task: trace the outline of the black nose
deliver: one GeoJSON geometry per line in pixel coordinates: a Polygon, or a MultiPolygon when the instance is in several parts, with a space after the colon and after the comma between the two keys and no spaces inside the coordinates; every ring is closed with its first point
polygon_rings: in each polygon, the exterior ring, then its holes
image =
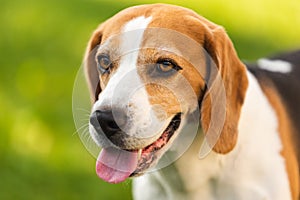
{"type": "Polygon", "coordinates": [[[95,110],[97,111],[93,112],[90,118],[90,122],[96,130],[98,133],[103,132],[109,138],[115,134],[122,132],[120,126],[124,125],[125,121],[125,116],[121,111],[103,110],[95,110]]]}

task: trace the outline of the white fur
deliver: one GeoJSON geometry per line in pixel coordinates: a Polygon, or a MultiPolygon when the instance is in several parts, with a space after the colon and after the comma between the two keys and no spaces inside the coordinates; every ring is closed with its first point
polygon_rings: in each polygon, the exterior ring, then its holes
{"type": "Polygon", "coordinates": [[[178,176],[177,181],[182,181],[182,185],[185,185],[185,190],[179,192],[169,185],[174,179],[175,174],[169,176],[159,171],[134,179],[134,198],[143,200],[152,199],[176,199],[235,200],[290,200],[291,196],[290,187],[284,159],[281,155],[282,145],[278,131],[278,120],[276,114],[255,78],[252,74],[248,73],[249,87],[246,94],[245,102],[243,106],[239,123],[239,135],[237,144],[233,151],[228,154],[222,155],[211,152],[206,158],[199,160],[197,156],[202,139],[202,134],[198,132],[198,137],[188,151],[174,164],[178,171],[178,176]]]}
{"type": "MultiPolygon", "coordinates": [[[[118,68],[111,77],[108,83],[100,94],[99,99],[94,105],[92,111],[99,110],[102,108],[111,107],[112,109],[116,108],[120,108],[127,111],[130,123],[130,125],[125,127],[121,127],[126,134],[141,138],[151,138],[152,141],[156,140],[160,135],[158,133],[162,133],[162,129],[168,121],[162,121],[158,119],[148,99],[148,95],[144,84],[140,78],[137,71],[137,63],[139,51],[143,40],[143,35],[146,28],[151,21],[152,17],[146,18],[142,16],[131,20],[124,25],[122,32],[118,38],[120,42],[119,50],[120,54],[120,62],[118,68]]],[[[93,128],[89,131],[93,132],[93,128]]],[[[105,48],[107,47],[108,43],[105,48]]]]}
{"type": "Polygon", "coordinates": [[[259,68],[269,71],[273,72],[286,73],[290,73],[292,71],[292,67],[291,63],[287,62],[288,61],[278,60],[260,59],[259,59],[257,63],[259,68]]]}

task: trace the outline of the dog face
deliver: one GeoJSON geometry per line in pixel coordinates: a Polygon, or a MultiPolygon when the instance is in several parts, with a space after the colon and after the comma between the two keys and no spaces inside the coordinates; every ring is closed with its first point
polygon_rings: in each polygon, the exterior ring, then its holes
{"type": "MultiPolygon", "coordinates": [[[[159,4],[129,8],[119,13],[99,26],[93,35],[89,43],[85,59],[85,70],[93,103],[90,120],[90,132],[92,137],[97,144],[103,147],[97,162],[97,171],[99,176],[109,182],[119,182],[130,176],[134,176],[142,173],[157,162],[178,136],[189,119],[189,116],[199,110],[198,106],[201,105],[201,117],[200,122],[205,133],[209,129],[212,119],[212,99],[207,86],[209,80],[215,80],[211,69],[214,62],[222,79],[226,92],[224,104],[226,109],[224,126],[220,132],[220,136],[211,147],[217,152],[226,153],[234,147],[237,135],[237,122],[247,84],[244,67],[238,59],[230,41],[222,28],[200,17],[190,10],[174,6],[159,4]],[[232,81],[228,79],[236,75],[232,81]],[[234,89],[235,84],[240,86],[234,89]]],[[[216,138],[213,134],[211,138],[216,138]]]]}

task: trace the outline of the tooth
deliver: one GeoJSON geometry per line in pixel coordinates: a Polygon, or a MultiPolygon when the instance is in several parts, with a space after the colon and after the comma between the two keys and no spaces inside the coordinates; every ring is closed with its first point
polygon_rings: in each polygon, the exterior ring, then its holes
{"type": "Polygon", "coordinates": [[[138,161],[141,157],[142,153],[142,149],[139,149],[138,152],[138,161]]]}

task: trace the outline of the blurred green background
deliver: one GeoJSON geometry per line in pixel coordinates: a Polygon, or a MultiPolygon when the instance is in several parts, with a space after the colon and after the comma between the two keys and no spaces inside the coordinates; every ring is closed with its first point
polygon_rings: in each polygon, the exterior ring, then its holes
{"type": "MultiPolygon", "coordinates": [[[[72,115],[72,92],[74,79],[81,63],[86,44],[92,32],[98,24],[125,7],[138,4],[157,2],[148,0],[143,1],[139,0],[130,1],[120,0],[75,0],[71,1],[61,0],[2,0],[0,8],[0,124],[0,199],[28,199],[32,200],[53,199],[131,199],[130,190],[130,181],[117,185],[110,185],[98,179],[95,173],[95,160],[85,149],[81,143],[74,126],[72,115]]],[[[189,7],[214,22],[223,25],[232,39],[241,59],[250,61],[263,56],[290,49],[300,48],[300,0],[242,0],[238,1],[216,0],[197,0],[176,2],[177,1],[160,1],[189,7]]]]}

